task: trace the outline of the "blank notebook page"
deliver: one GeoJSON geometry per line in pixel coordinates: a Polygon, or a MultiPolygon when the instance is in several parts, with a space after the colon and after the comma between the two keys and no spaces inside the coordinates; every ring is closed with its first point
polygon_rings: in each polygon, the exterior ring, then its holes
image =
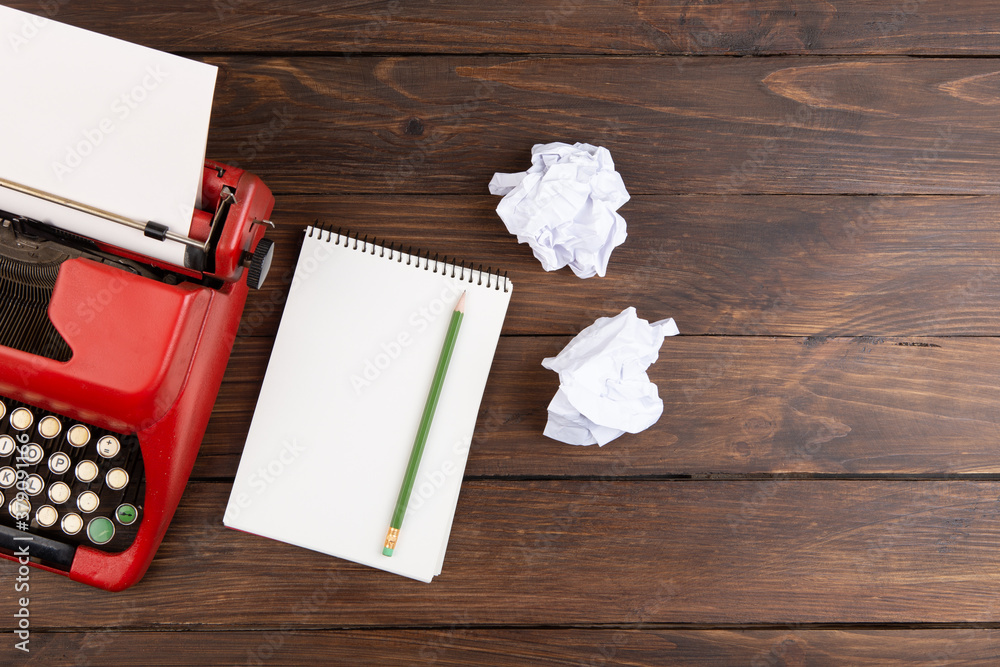
{"type": "Polygon", "coordinates": [[[441,571],[477,415],[512,290],[508,280],[415,256],[309,227],[305,237],[225,517],[225,525],[427,582],[441,571]],[[385,557],[381,551],[454,306],[467,289],[465,314],[393,557],[385,557]]]}

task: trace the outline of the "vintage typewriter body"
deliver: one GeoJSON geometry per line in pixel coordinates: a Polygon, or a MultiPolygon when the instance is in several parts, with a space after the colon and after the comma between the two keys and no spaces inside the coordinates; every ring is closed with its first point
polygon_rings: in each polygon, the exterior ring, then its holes
{"type": "MultiPolygon", "coordinates": [[[[222,380],[250,286],[259,287],[270,265],[271,242],[263,237],[273,205],[272,194],[257,177],[238,169],[208,161],[205,166],[202,210],[196,210],[190,234],[189,267],[170,267],[18,216],[15,210],[0,213],[0,554],[107,590],[120,590],[137,582],[147,570],[172,518],[192,468],[222,380]]],[[[163,234],[152,224],[145,234],[163,234]]]]}

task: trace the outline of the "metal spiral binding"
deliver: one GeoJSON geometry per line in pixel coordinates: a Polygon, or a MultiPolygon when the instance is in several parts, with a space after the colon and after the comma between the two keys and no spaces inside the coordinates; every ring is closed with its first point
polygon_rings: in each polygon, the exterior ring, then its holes
{"type": "Polygon", "coordinates": [[[355,233],[338,228],[334,231],[333,226],[317,221],[306,229],[306,235],[311,238],[316,238],[375,256],[378,251],[378,257],[401,263],[405,254],[407,266],[412,266],[480,286],[484,285],[488,288],[499,290],[502,280],[504,293],[509,291],[509,283],[506,270],[501,277],[499,267],[494,274],[492,265],[484,271],[481,264],[477,268],[471,263],[467,268],[464,259],[459,266],[458,260],[453,258],[450,264],[446,255],[440,262],[436,253],[432,260],[428,251],[421,256],[422,251],[418,249],[415,254],[411,245],[405,253],[401,244],[397,247],[396,243],[383,240],[380,244],[375,236],[369,241],[368,235],[361,237],[355,233]],[[449,266],[452,273],[448,276],[449,266]]]}

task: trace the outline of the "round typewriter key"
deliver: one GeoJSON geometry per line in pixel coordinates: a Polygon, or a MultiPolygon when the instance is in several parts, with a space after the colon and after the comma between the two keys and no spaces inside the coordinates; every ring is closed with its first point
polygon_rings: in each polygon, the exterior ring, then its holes
{"type": "Polygon", "coordinates": [[[51,501],[57,504],[65,503],[69,498],[71,494],[70,488],[65,482],[54,482],[49,488],[48,495],[51,501]]]}
{"type": "Polygon", "coordinates": [[[116,511],[116,517],[119,522],[124,525],[130,525],[135,522],[137,515],[137,510],[132,504],[124,503],[119,505],[116,511]]]}
{"type": "Polygon", "coordinates": [[[10,416],[10,422],[12,427],[18,430],[26,430],[32,425],[34,418],[31,412],[27,409],[21,406],[13,411],[10,416]]]}
{"type": "Polygon", "coordinates": [[[0,419],[2,419],[6,414],[6,406],[4,402],[0,400],[0,419]]]}
{"type": "Polygon", "coordinates": [[[98,441],[97,448],[100,455],[105,458],[111,458],[117,455],[120,450],[120,444],[117,438],[110,435],[102,436],[98,441]]]}
{"type": "Polygon", "coordinates": [[[100,545],[106,544],[114,537],[115,529],[113,524],[107,517],[96,517],[90,521],[87,530],[88,538],[94,543],[100,545]]]}
{"type": "Polygon", "coordinates": [[[62,452],[55,452],[49,459],[48,466],[52,473],[57,474],[65,473],[71,467],[71,460],[69,456],[62,452]]]}
{"type": "Polygon", "coordinates": [[[56,509],[49,505],[44,505],[37,510],[35,519],[39,526],[47,528],[53,526],[58,519],[58,513],[56,509]]]}
{"type": "Polygon", "coordinates": [[[0,487],[5,488],[11,488],[14,484],[16,480],[16,471],[11,467],[0,468],[0,487]]]}
{"type": "Polygon", "coordinates": [[[10,515],[16,519],[26,519],[31,510],[31,506],[29,502],[22,498],[15,497],[9,504],[8,508],[10,515]]]}
{"type": "Polygon", "coordinates": [[[99,505],[99,497],[93,491],[85,491],[78,496],[77,501],[77,505],[82,512],[86,513],[90,513],[96,510],[99,505]]]}
{"type": "Polygon", "coordinates": [[[105,481],[108,487],[113,490],[119,490],[123,488],[127,485],[129,480],[128,474],[123,468],[114,468],[107,473],[105,481]]]}
{"type": "Polygon", "coordinates": [[[86,445],[90,440],[91,435],[89,429],[85,426],[78,424],[70,428],[67,433],[67,438],[71,445],[75,447],[80,447],[86,445]]]}
{"type": "Polygon", "coordinates": [[[79,532],[83,526],[83,521],[81,517],[74,513],[69,513],[64,515],[61,521],[61,528],[65,534],[73,535],[79,532]]]}
{"type": "Polygon", "coordinates": [[[3,434],[5,435],[0,435],[0,457],[10,456],[14,451],[16,444],[13,438],[9,435],[3,434]]]}
{"type": "Polygon", "coordinates": [[[38,474],[32,474],[25,480],[23,489],[28,495],[35,496],[41,493],[44,488],[44,481],[38,474]]]}
{"type": "Polygon", "coordinates": [[[51,439],[55,437],[62,431],[62,425],[58,418],[50,415],[42,418],[38,424],[38,432],[45,438],[51,439]]]}
{"type": "Polygon", "coordinates": [[[36,464],[41,461],[44,455],[44,451],[40,445],[34,443],[30,443],[22,446],[20,452],[20,458],[29,464],[36,464]]]}
{"type": "Polygon", "coordinates": [[[75,470],[76,478],[82,482],[88,483],[94,480],[98,474],[98,467],[94,462],[87,460],[83,460],[78,463],[75,470]]]}

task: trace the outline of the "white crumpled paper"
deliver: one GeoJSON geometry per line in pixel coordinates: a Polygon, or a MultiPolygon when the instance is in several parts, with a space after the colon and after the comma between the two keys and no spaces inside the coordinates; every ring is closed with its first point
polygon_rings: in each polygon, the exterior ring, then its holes
{"type": "Polygon", "coordinates": [[[557,356],[543,359],[542,366],[559,373],[560,387],[548,407],[548,419],[544,432],[545,436],[573,445],[604,445],[626,432],[639,433],[655,423],[663,412],[663,403],[658,394],[656,385],[650,381],[645,371],[656,360],[665,336],[678,335],[678,329],[672,318],[653,323],[638,318],[634,307],[629,307],[615,317],[599,319],[578,334],[557,356]]]}
{"type": "Polygon", "coordinates": [[[556,270],[568,265],[580,279],[605,275],[612,250],[626,240],[626,221],[615,211],[630,199],[608,149],[583,143],[569,144],[556,142],[548,144],[537,144],[532,147],[532,166],[525,172],[495,174],[489,185],[491,194],[504,196],[496,210],[510,233],[515,234],[521,243],[528,243],[546,271],[556,270]]]}

